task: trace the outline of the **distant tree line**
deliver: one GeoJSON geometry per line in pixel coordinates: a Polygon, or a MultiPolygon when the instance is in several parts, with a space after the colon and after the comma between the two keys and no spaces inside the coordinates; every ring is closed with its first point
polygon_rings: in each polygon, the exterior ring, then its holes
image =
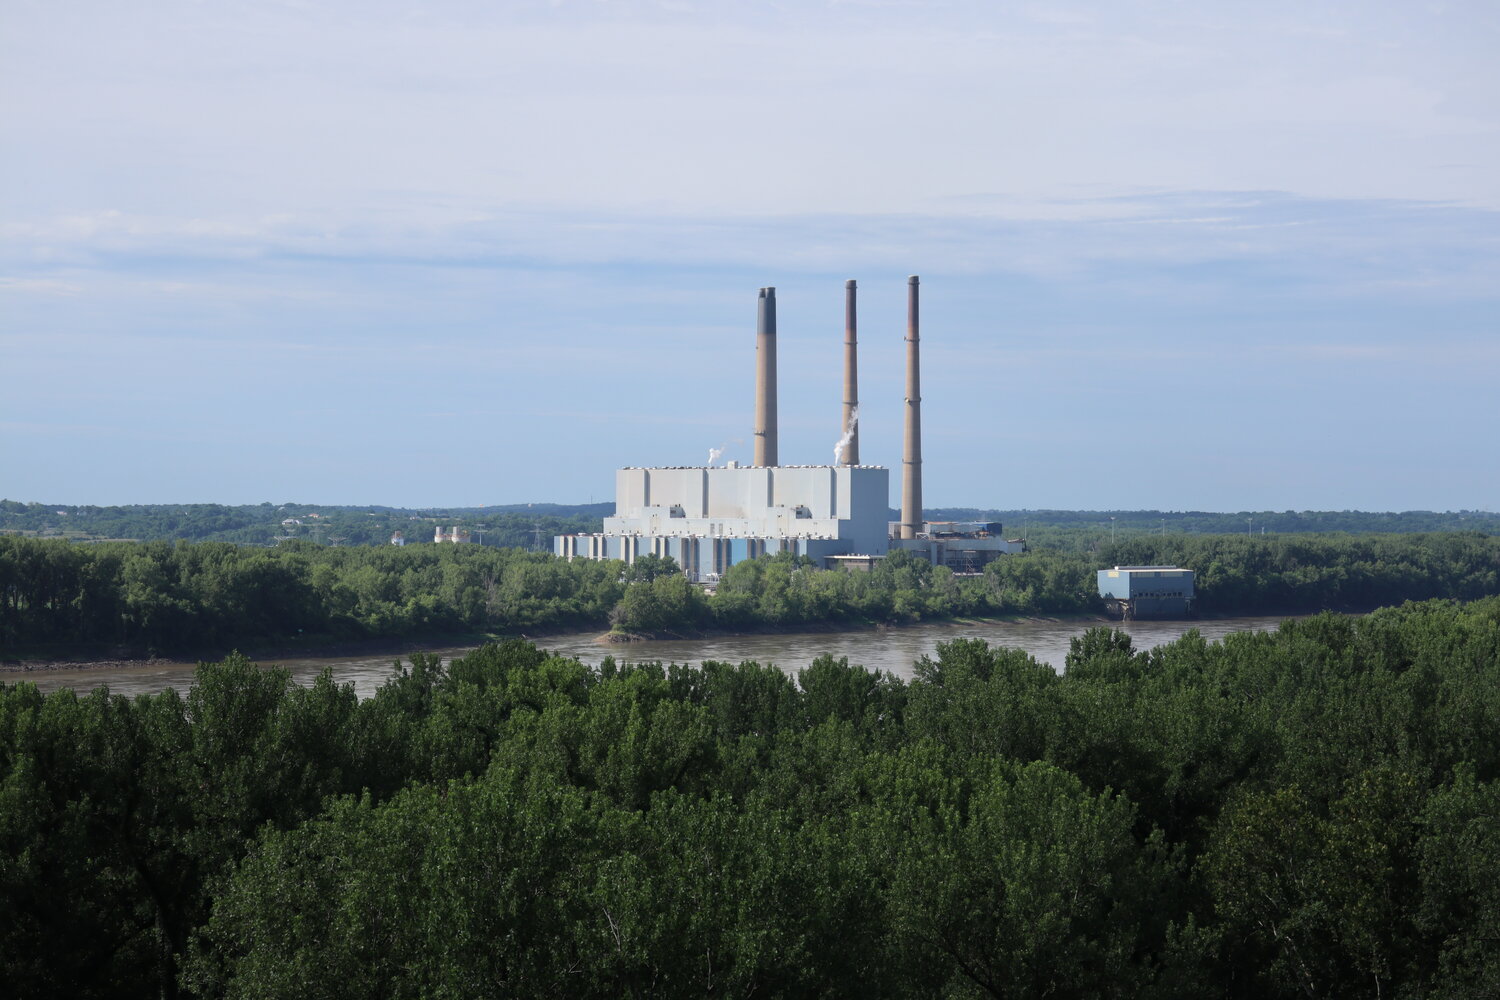
{"type": "MultiPolygon", "coordinates": [[[[484,545],[549,549],[553,534],[601,531],[601,518],[614,513],[614,503],[567,505],[544,503],[462,508],[405,509],[382,506],[335,506],[292,503],[247,505],[187,504],[109,506],[29,503],[0,499],[0,532],[84,540],[210,540],[269,546],[290,537],[331,545],[385,545],[395,531],[402,531],[410,543],[430,542],[434,526],[468,527],[484,545]]],[[[982,520],[1003,522],[1007,537],[1026,537],[1032,546],[1096,552],[1105,542],[1141,535],[1189,534],[1420,533],[1456,531],[1500,535],[1500,514],[1484,511],[1430,512],[1292,511],[1272,512],[989,510],[975,508],[936,508],[923,511],[928,520],[982,520]]]]}
{"type": "Polygon", "coordinates": [[[613,503],[569,506],[543,504],[472,508],[439,508],[412,510],[378,506],[360,507],[295,504],[224,505],[207,504],[104,506],[82,505],[52,505],[0,500],[0,532],[78,540],[211,540],[253,545],[274,545],[292,538],[333,545],[385,545],[399,531],[410,544],[431,543],[435,526],[469,528],[475,544],[549,550],[553,535],[600,530],[602,516],[613,511],[613,503]]]}
{"type": "Polygon", "coordinates": [[[824,656],[795,676],[754,664],[586,666],[513,640],[447,663],[417,655],[364,703],[325,674],[307,689],[238,657],[200,667],[191,691],[133,698],[0,684],[0,963],[9,996],[128,997],[949,997],[1480,997],[1500,992],[1500,600],[1411,604],[1352,620],[1328,614],[1209,644],[1195,633],[1144,654],[1124,634],[1100,627],[1075,640],[1062,676],[1023,653],[962,639],[919,661],[910,683],[824,656]]]}
{"type": "Polygon", "coordinates": [[[0,647],[113,645],[195,655],[259,641],[320,637],[340,639],[429,636],[447,633],[603,624],[626,587],[622,563],[563,562],[548,554],[473,545],[333,547],[295,541],[270,550],[218,542],[103,543],[84,546],[59,541],[0,537],[0,647]]]}
{"type": "Polygon", "coordinates": [[[1330,610],[1363,611],[1383,605],[1441,597],[1468,600],[1500,594],[1500,537],[1471,533],[1440,533],[1427,535],[1305,535],[1266,537],[1182,535],[1125,539],[1091,554],[1042,549],[999,558],[977,576],[959,576],[902,552],[893,552],[870,573],[817,570],[810,561],[781,557],[738,563],[724,575],[712,599],[669,575],[631,584],[614,612],[614,621],[626,629],[651,632],[686,624],[728,628],[859,620],[902,621],[959,616],[1073,614],[1103,611],[1097,592],[1097,570],[1115,565],[1178,565],[1195,570],[1196,609],[1209,615],[1300,614],[1330,610]]]}
{"type": "Polygon", "coordinates": [[[215,542],[71,544],[63,541],[0,537],[0,650],[147,650],[199,656],[260,643],[301,639],[411,638],[611,626],[633,634],[712,629],[790,628],[824,623],[900,622],[968,616],[1081,614],[1099,612],[1095,572],[1104,566],[1172,563],[1196,570],[1198,610],[1212,614],[1283,614],[1352,610],[1437,597],[1468,600],[1500,593],[1500,537],[1468,533],[1430,535],[1174,536],[1122,540],[1093,554],[1040,549],[998,559],[977,576],[960,576],[903,552],[893,552],[868,573],[818,569],[811,560],[784,555],[737,563],[722,576],[712,596],[686,580],[672,561],[648,556],[628,567],[619,561],[563,561],[548,554],[470,545],[332,547],[294,541],[270,550],[215,542]]]}
{"type": "Polygon", "coordinates": [[[683,627],[745,628],[780,627],[854,621],[904,622],[960,616],[1086,613],[1102,609],[1089,559],[1043,550],[996,560],[978,577],[962,577],[899,549],[877,562],[870,572],[819,569],[811,559],[784,554],[737,563],[722,575],[711,598],[685,581],[670,560],[662,560],[658,571],[641,575],[641,559],[633,567],[639,578],[629,583],[611,616],[612,623],[628,631],[651,633],[683,627]]]}
{"type": "Polygon", "coordinates": [[[924,511],[928,520],[982,520],[1003,522],[1006,537],[1024,537],[1034,546],[1094,551],[1114,538],[1184,534],[1218,534],[1262,536],[1334,532],[1383,533],[1476,532],[1500,536],[1500,513],[1468,510],[1453,512],[1271,511],[1214,512],[1137,510],[1133,511],[987,510],[972,508],[943,508],[924,511]]]}
{"type": "Polygon", "coordinates": [[[1232,614],[1310,613],[1325,610],[1363,611],[1374,607],[1430,598],[1472,599],[1500,593],[1500,537],[1472,532],[1445,532],[1428,534],[1304,535],[1269,536],[1219,535],[1138,536],[1102,546],[1097,556],[1101,566],[1168,564],[1194,569],[1199,609],[1205,613],[1232,614]]]}

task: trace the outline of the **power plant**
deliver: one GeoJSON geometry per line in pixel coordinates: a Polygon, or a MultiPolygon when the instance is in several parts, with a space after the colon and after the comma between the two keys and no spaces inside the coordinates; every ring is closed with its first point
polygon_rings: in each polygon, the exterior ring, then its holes
{"type": "Polygon", "coordinates": [[[860,465],[856,281],[845,283],[844,378],[840,436],[833,465],[779,465],[777,424],[776,303],[774,287],[760,288],[757,307],[753,465],[625,468],[616,472],[616,514],[605,519],[601,533],[555,536],[553,553],[566,558],[619,559],[629,563],[647,554],[673,558],[692,581],[711,583],[738,561],[786,551],[817,560],[821,566],[867,569],[893,549],[904,549],[959,572],[976,572],[1001,553],[1023,551],[1022,542],[1005,540],[995,522],[927,524],[922,518],[918,277],[908,278],[905,415],[901,521],[888,522],[889,474],[885,467],[860,465]]]}

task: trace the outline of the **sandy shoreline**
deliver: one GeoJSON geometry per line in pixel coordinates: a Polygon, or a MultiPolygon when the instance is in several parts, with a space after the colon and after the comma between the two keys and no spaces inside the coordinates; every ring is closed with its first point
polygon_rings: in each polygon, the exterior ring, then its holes
{"type": "Polygon", "coordinates": [[[157,657],[134,659],[112,659],[85,661],[30,660],[0,662],[0,675],[71,670],[98,670],[152,668],[196,665],[196,661],[179,660],[157,657]]]}

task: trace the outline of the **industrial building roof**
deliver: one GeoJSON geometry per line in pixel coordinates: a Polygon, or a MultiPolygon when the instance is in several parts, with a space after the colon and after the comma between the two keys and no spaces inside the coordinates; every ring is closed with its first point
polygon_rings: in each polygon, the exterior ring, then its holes
{"type": "Polygon", "coordinates": [[[773,466],[755,466],[749,465],[727,466],[720,465],[716,466],[628,466],[622,468],[630,470],[661,471],[704,470],[749,470],[759,468],[805,469],[833,469],[848,468],[871,469],[885,469],[886,467],[875,465],[863,465],[847,466],[830,464],[816,465],[784,465],[773,466]]]}

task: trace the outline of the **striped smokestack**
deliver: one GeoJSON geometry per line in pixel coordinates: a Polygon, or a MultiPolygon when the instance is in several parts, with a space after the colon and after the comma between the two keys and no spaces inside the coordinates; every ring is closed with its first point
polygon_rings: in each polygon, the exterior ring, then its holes
{"type": "Polygon", "coordinates": [[[846,280],[846,317],[844,347],[844,382],[842,416],[840,464],[847,466],[858,466],[859,460],[857,365],[857,339],[856,280],[846,280]]]}
{"type": "Polygon", "coordinates": [[[919,278],[911,275],[908,282],[908,318],[906,342],[907,350],[905,433],[903,464],[903,493],[900,535],[902,539],[914,539],[922,529],[920,392],[919,363],[919,278]]]}
{"type": "Polygon", "coordinates": [[[756,399],[754,437],[754,465],[762,467],[778,465],[777,441],[776,315],[774,287],[760,288],[758,301],[756,399]]]}

